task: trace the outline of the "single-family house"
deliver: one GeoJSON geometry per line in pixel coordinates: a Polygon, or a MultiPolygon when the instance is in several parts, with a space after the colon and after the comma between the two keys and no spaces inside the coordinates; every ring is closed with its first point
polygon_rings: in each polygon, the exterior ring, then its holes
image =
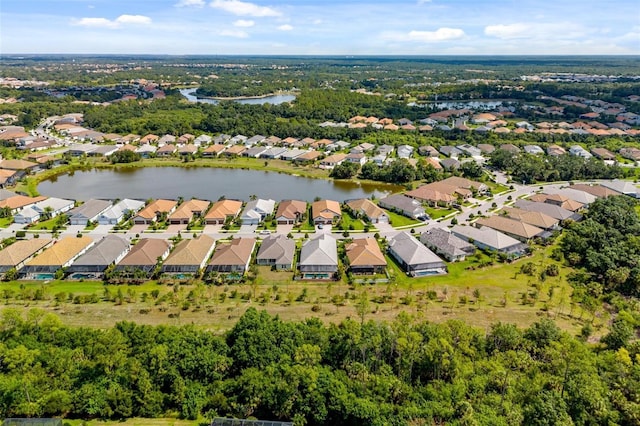
{"type": "Polygon", "coordinates": [[[321,234],[320,235],[305,242],[302,246],[300,256],[299,269],[303,279],[332,279],[337,271],[338,267],[337,242],[330,234],[321,234]]]}
{"type": "Polygon", "coordinates": [[[369,199],[357,199],[346,202],[347,206],[355,213],[360,216],[365,217],[372,223],[389,223],[389,215],[383,210],[375,204],[369,199]]]}
{"type": "Polygon", "coordinates": [[[598,198],[605,198],[611,196],[622,195],[620,192],[604,186],[596,184],[591,185],[589,184],[575,184],[570,186],[572,189],[585,192],[594,196],[598,198]]]}
{"type": "Polygon", "coordinates": [[[516,219],[498,215],[494,215],[485,218],[481,218],[476,221],[476,225],[483,227],[488,227],[494,229],[525,243],[536,237],[540,237],[543,238],[551,235],[543,229],[538,227],[516,219]]]}
{"type": "Polygon", "coordinates": [[[502,211],[506,216],[537,227],[550,231],[559,229],[559,220],[541,212],[522,210],[522,209],[507,207],[503,207],[502,211]]]}
{"type": "Polygon", "coordinates": [[[407,159],[412,157],[414,150],[415,149],[411,146],[407,145],[399,145],[397,149],[397,154],[398,158],[403,158],[407,159]]]}
{"type": "Polygon", "coordinates": [[[440,167],[440,168],[445,170],[450,171],[458,170],[461,166],[461,164],[457,159],[453,158],[444,158],[439,161],[440,167]]]}
{"type": "Polygon", "coordinates": [[[260,157],[262,153],[267,152],[268,148],[264,146],[256,146],[247,149],[241,153],[241,156],[246,157],[252,158],[256,158],[260,157]]]}
{"type": "Polygon", "coordinates": [[[242,224],[247,225],[257,225],[263,221],[268,216],[274,213],[275,205],[275,201],[271,199],[255,199],[257,200],[252,200],[247,203],[241,215],[242,224]]]}
{"type": "Polygon", "coordinates": [[[471,226],[455,225],[450,231],[458,237],[473,244],[480,249],[494,251],[501,253],[513,258],[522,256],[528,250],[528,245],[517,240],[497,230],[487,227],[478,228],[471,226]]]}
{"type": "Polygon", "coordinates": [[[602,181],[600,184],[605,187],[612,190],[622,194],[630,196],[634,198],[640,198],[640,193],[637,186],[633,182],[629,181],[624,181],[615,179],[615,180],[606,181],[602,181]]]}
{"type": "Polygon", "coordinates": [[[205,220],[208,225],[224,224],[227,219],[233,219],[238,216],[242,208],[242,201],[226,199],[222,199],[214,203],[205,216],[205,220]]]}
{"type": "Polygon", "coordinates": [[[242,275],[248,270],[250,259],[257,241],[253,238],[235,238],[229,243],[219,243],[206,269],[206,272],[230,273],[242,275]]]}
{"type": "Polygon", "coordinates": [[[427,216],[424,208],[421,203],[414,199],[401,194],[397,194],[388,196],[379,200],[379,206],[411,218],[426,218],[427,216]]]}
{"type": "Polygon", "coordinates": [[[413,276],[421,276],[441,274],[445,274],[447,271],[445,263],[434,253],[410,234],[410,233],[403,231],[388,239],[388,249],[389,253],[398,263],[407,274],[413,276]]]}
{"type": "Polygon", "coordinates": [[[124,257],[116,265],[115,270],[127,277],[136,277],[140,275],[148,276],[156,267],[160,263],[169,255],[171,246],[168,241],[161,239],[143,239],[138,241],[124,257]]]}
{"type": "Polygon", "coordinates": [[[116,225],[125,218],[125,216],[131,215],[137,212],[144,207],[145,203],[143,201],[130,199],[123,199],[100,214],[97,220],[100,225],[116,225]]]}
{"type": "Polygon", "coordinates": [[[312,163],[322,156],[323,154],[322,152],[318,151],[307,151],[307,152],[294,158],[292,161],[302,163],[312,163]]]}
{"type": "Polygon", "coordinates": [[[109,200],[91,199],[83,204],[69,211],[69,221],[71,225],[87,225],[88,222],[96,221],[99,215],[109,208],[112,204],[109,200]]]}
{"type": "Polygon", "coordinates": [[[368,238],[354,239],[352,242],[345,245],[346,254],[349,264],[349,270],[355,274],[367,274],[367,275],[383,273],[387,265],[387,261],[378,244],[375,238],[369,237],[368,238]]]}
{"type": "Polygon", "coordinates": [[[461,150],[454,146],[449,146],[443,145],[445,146],[441,146],[439,150],[442,154],[447,156],[451,158],[456,158],[463,154],[461,150]]]}
{"type": "Polygon", "coordinates": [[[117,263],[124,258],[129,251],[130,245],[126,239],[116,235],[111,234],[104,237],[78,258],[68,267],[67,272],[71,274],[71,278],[99,278],[109,266],[117,263]],[[74,273],[79,275],[74,277],[74,273]]]}
{"type": "Polygon", "coordinates": [[[261,143],[265,141],[266,137],[262,135],[255,135],[250,138],[245,140],[244,145],[249,148],[261,143]]]}
{"type": "Polygon", "coordinates": [[[163,215],[169,215],[177,208],[177,202],[173,200],[159,199],[153,201],[141,210],[138,213],[134,218],[134,224],[145,224],[150,225],[163,215]]]}
{"type": "Polygon", "coordinates": [[[579,145],[574,145],[569,148],[569,153],[572,155],[580,157],[586,159],[592,158],[592,154],[587,151],[586,149],[579,145]]]}
{"type": "Polygon", "coordinates": [[[193,144],[196,146],[206,145],[211,144],[211,143],[213,139],[210,135],[203,134],[194,139],[193,144]]]}
{"type": "Polygon", "coordinates": [[[166,134],[165,134],[157,140],[157,143],[159,147],[161,147],[168,144],[175,144],[176,140],[176,137],[172,135],[166,134]]]}
{"type": "Polygon", "coordinates": [[[616,159],[616,155],[607,149],[605,148],[591,148],[591,153],[598,158],[608,161],[612,161],[616,159]]]}
{"type": "Polygon", "coordinates": [[[435,157],[435,158],[439,157],[439,152],[433,146],[427,145],[423,145],[425,146],[420,146],[418,149],[419,154],[425,156],[431,157],[435,157]]]}
{"type": "Polygon", "coordinates": [[[148,144],[146,145],[142,145],[137,148],[136,151],[138,153],[144,158],[148,158],[153,155],[155,155],[156,150],[157,152],[157,147],[153,145],[148,144]]]}
{"type": "Polygon", "coordinates": [[[186,144],[182,146],[180,146],[177,150],[178,154],[182,156],[192,155],[197,153],[198,149],[197,145],[191,144],[186,144]]]}
{"type": "Polygon", "coordinates": [[[51,197],[44,200],[38,202],[32,205],[31,207],[40,214],[40,219],[48,219],[53,218],[61,214],[68,212],[74,208],[75,202],[72,200],[63,199],[54,197],[51,197]]]}
{"type": "Polygon", "coordinates": [[[21,210],[21,209],[34,204],[47,198],[42,196],[34,197],[29,197],[21,195],[16,195],[0,201],[0,208],[9,208],[14,215],[21,210]]]}
{"type": "Polygon", "coordinates": [[[196,238],[183,240],[176,245],[174,249],[162,264],[161,273],[187,275],[196,275],[205,268],[207,261],[213,252],[215,244],[215,239],[206,235],[201,235],[196,238]]]}
{"type": "Polygon", "coordinates": [[[320,161],[320,168],[327,169],[333,169],[334,167],[343,163],[347,157],[347,154],[341,153],[337,153],[326,157],[320,161]]]}
{"type": "Polygon", "coordinates": [[[209,206],[210,202],[205,200],[191,199],[184,202],[177,207],[173,213],[168,216],[168,220],[170,224],[189,224],[192,219],[202,217],[209,206]]]}
{"type": "Polygon", "coordinates": [[[476,147],[467,144],[456,145],[457,148],[465,153],[470,156],[474,157],[478,157],[482,156],[482,154],[481,150],[476,147]]]}
{"type": "Polygon", "coordinates": [[[451,233],[448,229],[438,228],[431,228],[421,234],[420,241],[437,254],[443,257],[450,262],[459,261],[463,260],[468,256],[473,255],[475,251],[475,246],[460,238],[451,233]]]}
{"type": "Polygon", "coordinates": [[[46,238],[33,238],[26,240],[19,240],[1,250],[0,251],[0,274],[3,274],[12,269],[18,270],[22,268],[26,262],[27,262],[35,256],[42,250],[50,245],[54,241],[46,238]]]}
{"type": "Polygon", "coordinates": [[[501,144],[499,149],[509,152],[513,154],[517,154],[521,152],[521,149],[517,146],[513,144],[509,143],[505,144],[501,144]]]}
{"type": "Polygon", "coordinates": [[[306,150],[294,149],[290,149],[283,153],[280,157],[280,159],[287,161],[292,161],[301,156],[307,153],[307,151],[306,150]]]}
{"type": "Polygon", "coordinates": [[[477,147],[481,152],[483,154],[490,154],[494,152],[495,150],[495,146],[491,144],[478,144],[477,147]]]}
{"type": "Polygon", "coordinates": [[[225,134],[221,134],[216,136],[213,138],[213,143],[216,144],[225,144],[230,141],[231,137],[231,135],[225,134]]]}
{"type": "Polygon", "coordinates": [[[560,146],[555,144],[552,144],[547,147],[546,151],[548,156],[558,156],[566,154],[566,150],[560,146]]]}
{"type": "Polygon", "coordinates": [[[584,206],[584,204],[574,200],[562,194],[556,193],[550,194],[542,193],[532,195],[528,199],[529,201],[545,203],[552,204],[561,207],[570,211],[575,212],[581,210],[584,206]]]}
{"type": "Polygon", "coordinates": [[[307,211],[307,204],[305,201],[295,200],[283,200],[279,205],[275,215],[275,218],[278,224],[287,224],[292,225],[301,222],[303,218],[307,211]]]}
{"type": "Polygon", "coordinates": [[[226,146],[221,144],[214,144],[207,147],[207,148],[202,151],[202,156],[205,157],[216,157],[226,149],[226,146]]]}
{"type": "Polygon", "coordinates": [[[279,159],[282,155],[288,151],[288,149],[281,147],[273,147],[267,149],[259,155],[260,158],[271,159],[279,159]]]}
{"type": "Polygon", "coordinates": [[[544,154],[544,151],[540,146],[536,145],[525,145],[523,148],[526,153],[534,155],[544,154]]]}
{"type": "Polygon", "coordinates": [[[363,153],[351,153],[346,156],[346,157],[344,161],[351,163],[357,164],[361,166],[365,164],[367,159],[365,154],[363,153]]]}
{"type": "Polygon", "coordinates": [[[312,217],[315,224],[331,224],[340,220],[342,214],[339,202],[331,200],[320,200],[312,203],[312,217]]]}
{"type": "Polygon", "coordinates": [[[256,263],[259,265],[263,265],[270,266],[278,270],[291,270],[293,266],[293,262],[295,257],[296,245],[295,240],[290,239],[283,235],[271,235],[263,240],[256,257],[256,263]]]}
{"type": "Polygon", "coordinates": [[[168,144],[160,147],[155,152],[156,156],[161,157],[167,157],[173,155],[177,150],[177,149],[176,145],[172,144],[168,144]]]}
{"type": "Polygon", "coordinates": [[[94,242],[92,238],[83,235],[80,238],[73,236],[66,237],[56,242],[45,250],[40,254],[27,262],[19,271],[20,277],[31,279],[51,279],[57,270],[68,266],[79,256],[86,252],[94,242]]]}
{"type": "Polygon", "coordinates": [[[523,199],[518,199],[514,205],[515,207],[523,210],[541,212],[561,221],[570,219],[576,221],[581,219],[582,215],[568,210],[556,205],[545,203],[535,202],[523,199]]]}

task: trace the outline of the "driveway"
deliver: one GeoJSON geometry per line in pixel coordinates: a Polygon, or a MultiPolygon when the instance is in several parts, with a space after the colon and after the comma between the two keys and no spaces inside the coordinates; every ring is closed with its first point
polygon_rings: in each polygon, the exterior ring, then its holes
{"type": "Polygon", "coordinates": [[[287,235],[290,233],[292,233],[294,225],[288,225],[290,224],[285,225],[283,224],[279,224],[278,226],[277,224],[276,233],[278,234],[287,235]]]}
{"type": "Polygon", "coordinates": [[[378,232],[389,232],[394,230],[393,226],[391,224],[387,223],[377,223],[372,225],[380,231],[378,232]]]}
{"type": "Polygon", "coordinates": [[[175,224],[173,225],[169,225],[166,231],[164,232],[171,233],[176,233],[186,230],[187,226],[187,224],[175,224]]]}
{"type": "Polygon", "coordinates": [[[70,225],[66,228],[67,229],[61,233],[65,235],[71,235],[69,234],[75,235],[78,233],[82,232],[86,227],[85,225],[70,225]]]}
{"type": "Polygon", "coordinates": [[[135,225],[126,233],[133,234],[140,234],[145,230],[147,229],[149,225],[143,224],[145,225],[141,224],[139,225],[135,225]]]}
{"type": "Polygon", "coordinates": [[[208,234],[216,234],[221,232],[222,230],[223,225],[217,224],[215,225],[205,225],[203,232],[203,233],[208,234]]]}
{"type": "Polygon", "coordinates": [[[107,234],[113,229],[113,225],[98,225],[95,229],[90,232],[90,234],[106,235],[107,234]]]}
{"type": "Polygon", "coordinates": [[[256,232],[258,225],[241,225],[240,229],[238,233],[241,234],[253,234],[256,232]]]}

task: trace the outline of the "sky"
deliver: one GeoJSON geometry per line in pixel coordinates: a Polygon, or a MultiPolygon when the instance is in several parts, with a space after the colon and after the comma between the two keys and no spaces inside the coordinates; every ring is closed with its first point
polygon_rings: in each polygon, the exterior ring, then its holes
{"type": "Polygon", "coordinates": [[[640,4],[638,0],[396,0],[349,1],[323,0],[0,0],[0,53],[153,54],[318,55],[597,55],[640,54],[640,4]]]}

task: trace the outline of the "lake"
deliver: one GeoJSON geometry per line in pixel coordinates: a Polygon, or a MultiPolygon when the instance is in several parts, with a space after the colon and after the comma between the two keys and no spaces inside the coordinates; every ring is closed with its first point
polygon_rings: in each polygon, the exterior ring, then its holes
{"type": "Polygon", "coordinates": [[[402,187],[387,185],[365,184],[349,181],[336,181],[301,177],[275,172],[235,169],[209,168],[150,167],[146,168],[133,168],[79,171],[55,177],[39,184],[38,191],[43,195],[69,199],[86,200],[92,198],[120,199],[125,198],[147,199],[154,198],[189,199],[194,197],[217,201],[221,196],[248,201],[251,195],[278,201],[286,199],[298,199],[312,201],[317,197],[341,201],[357,198],[381,197],[392,192],[399,192],[402,187]]]}
{"type": "MultiPolygon", "coordinates": [[[[257,98],[246,98],[234,99],[234,101],[243,104],[265,104],[267,103],[275,105],[295,100],[296,96],[289,94],[280,94],[257,98]]],[[[190,89],[181,89],[180,92],[188,101],[193,102],[217,104],[220,102],[216,99],[202,98],[198,98],[195,94],[196,89],[192,88],[190,89]]]]}

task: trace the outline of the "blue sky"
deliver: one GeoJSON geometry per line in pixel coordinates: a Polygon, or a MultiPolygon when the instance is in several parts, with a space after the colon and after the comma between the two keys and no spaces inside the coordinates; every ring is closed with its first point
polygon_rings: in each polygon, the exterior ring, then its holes
{"type": "Polygon", "coordinates": [[[640,9],[638,0],[601,1],[553,0],[398,0],[346,1],[326,0],[71,0],[0,0],[0,53],[75,53],[222,54],[431,55],[554,54],[640,54],[640,9]]]}

